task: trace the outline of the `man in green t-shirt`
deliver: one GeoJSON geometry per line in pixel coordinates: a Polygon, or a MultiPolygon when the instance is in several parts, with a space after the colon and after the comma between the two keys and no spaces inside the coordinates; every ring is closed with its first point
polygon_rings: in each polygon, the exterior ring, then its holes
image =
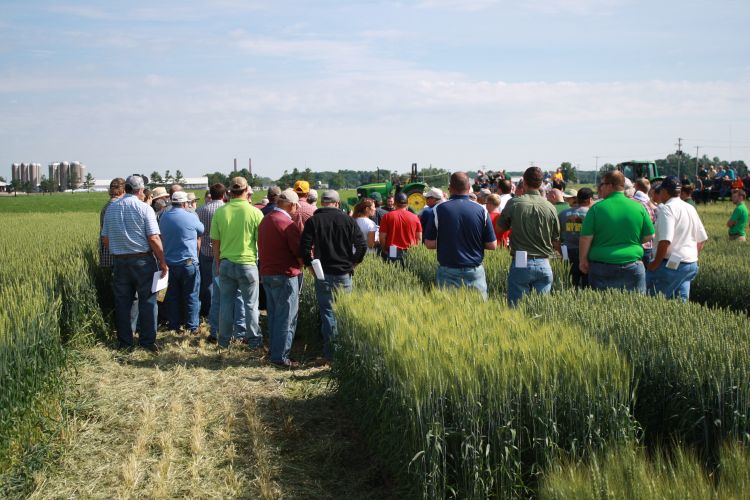
{"type": "Polygon", "coordinates": [[[584,219],[580,234],[579,267],[582,273],[589,275],[589,285],[595,289],[620,288],[646,294],[645,266],[642,261],[643,253],[642,244],[652,239],[654,234],[654,226],[648,213],[640,203],[624,196],[625,178],[620,171],[612,171],[605,175],[599,187],[603,201],[597,203],[590,208],[584,219]]]}
{"type": "Polygon", "coordinates": [[[741,189],[734,189],[731,194],[731,199],[734,204],[735,202],[736,207],[726,224],[729,229],[728,233],[730,240],[742,241],[746,241],[746,234],[745,229],[748,224],[748,210],[745,204],[746,192],[741,189]]]}
{"type": "Polygon", "coordinates": [[[258,229],[263,217],[262,212],[250,204],[249,198],[252,193],[244,177],[234,177],[230,184],[230,201],[216,210],[211,224],[210,233],[216,266],[215,272],[219,277],[220,300],[218,344],[222,347],[228,347],[234,322],[234,302],[238,290],[242,296],[245,308],[245,316],[247,327],[247,344],[252,349],[260,349],[264,345],[259,326],[258,300],[259,296],[259,277],[257,265],[257,255],[258,229]]]}

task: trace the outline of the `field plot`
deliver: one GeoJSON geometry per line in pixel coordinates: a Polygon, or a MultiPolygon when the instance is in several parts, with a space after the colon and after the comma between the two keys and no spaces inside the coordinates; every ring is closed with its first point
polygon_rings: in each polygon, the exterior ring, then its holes
{"type": "MultiPolygon", "coordinates": [[[[485,303],[476,294],[434,290],[435,253],[420,247],[409,252],[404,267],[369,257],[356,269],[353,294],[338,299],[340,345],[333,370],[308,366],[295,372],[279,371],[238,346],[223,354],[198,338],[162,331],[158,335],[165,347],[159,355],[113,351],[106,275],[96,268],[97,197],[80,198],[79,211],[53,210],[63,194],[37,201],[44,214],[18,202],[2,217],[14,236],[0,240],[0,378],[0,496],[43,498],[487,498],[525,497],[556,498],[742,498],[749,486],[747,449],[750,433],[750,295],[746,261],[749,245],[726,242],[724,223],[731,208],[728,203],[699,208],[711,237],[703,253],[690,304],[614,292],[607,294],[569,290],[566,263],[555,260],[553,295],[527,297],[515,311],[505,306],[506,277],[510,259],[505,251],[489,252],[485,261],[490,299],[485,303]]],[[[318,318],[312,275],[304,279],[295,351],[303,360],[319,349],[318,318]]]]}

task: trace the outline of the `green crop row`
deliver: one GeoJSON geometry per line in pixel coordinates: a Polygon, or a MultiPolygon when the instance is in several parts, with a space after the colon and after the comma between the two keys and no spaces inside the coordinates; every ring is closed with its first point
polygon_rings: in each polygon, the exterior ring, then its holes
{"type": "Polygon", "coordinates": [[[556,468],[542,480],[539,497],[544,500],[566,500],[571,499],[588,500],[623,499],[642,500],[663,499],[686,500],[738,500],[747,498],[750,490],[750,453],[746,447],[730,444],[722,449],[720,464],[713,475],[707,475],[699,459],[690,452],[681,447],[671,450],[668,457],[661,452],[651,453],[650,458],[642,447],[619,447],[592,458],[588,464],[577,464],[556,468]]]}
{"type": "Polygon", "coordinates": [[[335,307],[340,331],[334,372],[342,400],[348,402],[371,442],[406,484],[414,484],[425,498],[464,497],[469,498],[523,496],[531,494],[540,473],[555,460],[564,457],[574,461],[610,442],[626,441],[635,437],[635,426],[629,415],[632,372],[615,348],[592,342],[574,328],[539,325],[516,311],[500,308],[469,291],[456,292],[436,290],[428,295],[403,288],[389,293],[376,289],[379,279],[360,276],[360,290],[338,297],[335,307]]]}
{"type": "Polygon", "coordinates": [[[64,344],[85,342],[95,335],[103,334],[105,326],[98,300],[94,269],[97,264],[96,241],[98,218],[95,214],[63,214],[52,217],[48,214],[5,214],[3,218],[9,233],[0,240],[0,253],[3,257],[3,264],[0,268],[0,388],[0,471],[15,465],[21,455],[40,440],[40,423],[50,418],[50,409],[56,405],[60,390],[60,376],[66,368],[68,356],[64,344]]]}
{"type": "Polygon", "coordinates": [[[750,322],[744,315],[724,310],[710,309],[700,305],[644,296],[617,291],[599,292],[581,289],[547,296],[531,295],[524,298],[520,307],[527,316],[561,325],[574,325],[584,330],[603,345],[615,345],[634,368],[635,403],[634,415],[645,431],[647,442],[665,441],[673,437],[699,446],[710,458],[726,439],[747,440],[750,434],[750,322]]]}

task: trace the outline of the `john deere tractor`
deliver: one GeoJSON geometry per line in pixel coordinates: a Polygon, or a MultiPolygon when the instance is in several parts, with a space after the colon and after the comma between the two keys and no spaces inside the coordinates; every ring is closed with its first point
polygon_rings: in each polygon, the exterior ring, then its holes
{"type": "Polygon", "coordinates": [[[411,173],[409,182],[402,186],[397,181],[394,192],[394,183],[390,180],[384,182],[372,183],[357,187],[357,199],[350,200],[355,203],[365,197],[370,197],[375,192],[379,193],[384,199],[389,196],[401,192],[406,194],[410,208],[417,213],[424,208],[426,201],[423,193],[427,186],[425,183],[417,182],[417,164],[413,163],[411,167],[411,173]]]}
{"type": "Polygon", "coordinates": [[[630,161],[621,163],[616,166],[617,170],[621,171],[626,178],[634,182],[638,179],[644,177],[652,181],[661,180],[658,169],[655,163],[651,161],[630,161]]]}

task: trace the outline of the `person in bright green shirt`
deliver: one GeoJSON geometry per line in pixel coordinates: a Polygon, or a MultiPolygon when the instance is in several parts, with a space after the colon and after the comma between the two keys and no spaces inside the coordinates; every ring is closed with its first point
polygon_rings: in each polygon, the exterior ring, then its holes
{"type": "Polygon", "coordinates": [[[600,186],[600,197],[605,198],[590,208],[584,219],[580,234],[579,267],[581,272],[589,275],[589,285],[595,289],[620,288],[646,294],[645,267],[642,261],[643,253],[642,244],[652,239],[655,231],[649,214],[639,202],[624,196],[625,178],[620,171],[612,171],[605,175],[600,186]]]}
{"type": "Polygon", "coordinates": [[[216,265],[216,273],[219,277],[219,287],[220,299],[218,343],[220,347],[228,347],[234,323],[234,301],[238,291],[242,296],[245,309],[245,319],[247,327],[246,342],[251,349],[262,349],[263,341],[260,331],[258,306],[259,290],[259,275],[257,265],[257,254],[258,230],[263,217],[262,212],[250,204],[250,191],[246,178],[236,177],[231,180],[229,188],[231,197],[228,203],[216,210],[212,222],[210,232],[216,265]]]}
{"type": "Polygon", "coordinates": [[[734,204],[735,202],[736,207],[726,225],[729,229],[728,233],[730,240],[746,241],[746,234],[745,229],[748,224],[748,210],[745,204],[746,192],[741,189],[734,189],[731,194],[731,199],[734,204]]]}

